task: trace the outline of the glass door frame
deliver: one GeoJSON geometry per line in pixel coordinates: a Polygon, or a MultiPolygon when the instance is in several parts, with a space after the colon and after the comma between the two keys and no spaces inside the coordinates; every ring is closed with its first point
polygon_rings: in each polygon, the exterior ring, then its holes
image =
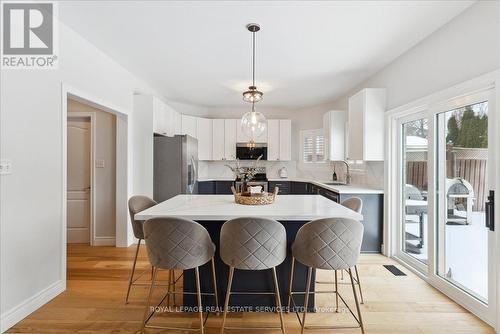
{"type": "MultiPolygon", "coordinates": [[[[396,241],[395,256],[403,261],[424,275],[427,275],[428,269],[429,266],[403,251],[405,239],[402,234],[406,232],[402,223],[405,213],[403,210],[403,198],[402,183],[406,184],[406,180],[404,180],[406,174],[403,173],[403,145],[404,141],[403,134],[403,125],[420,119],[427,119],[428,123],[428,133],[430,136],[430,121],[427,109],[420,110],[416,110],[410,114],[398,118],[396,123],[397,131],[397,166],[396,170],[397,178],[397,193],[396,197],[398,201],[397,216],[397,222],[395,227],[397,236],[396,241]]],[[[431,240],[429,232],[425,241],[428,248],[428,258],[432,257],[430,244],[431,240]]],[[[427,162],[429,162],[429,153],[427,162]]],[[[429,207],[427,212],[430,212],[429,207]]]]}
{"type": "Polygon", "coordinates": [[[443,210],[438,209],[446,207],[446,198],[437,195],[437,181],[441,179],[438,174],[444,167],[437,155],[440,146],[444,142],[438,143],[442,139],[443,133],[438,133],[439,129],[437,119],[439,114],[477,103],[488,101],[488,161],[488,189],[494,189],[496,180],[494,173],[496,149],[495,144],[496,111],[495,96],[495,88],[487,87],[433,105],[429,110],[429,114],[432,120],[430,124],[429,131],[432,138],[429,142],[429,169],[433,168],[429,173],[429,183],[432,187],[432,199],[428,199],[432,204],[432,214],[433,218],[429,219],[429,230],[432,235],[433,249],[432,264],[429,268],[428,277],[431,284],[490,324],[496,323],[496,263],[497,257],[496,252],[496,233],[488,231],[488,304],[485,303],[439,275],[439,270],[438,266],[444,263],[444,249],[444,242],[443,233],[437,233],[438,229],[442,229],[442,224],[446,221],[443,210]]]}
{"type": "Polygon", "coordinates": [[[450,282],[438,275],[437,246],[437,208],[436,183],[437,163],[435,155],[437,147],[436,126],[437,114],[485,100],[483,94],[488,94],[489,150],[489,157],[491,161],[488,174],[495,173],[496,180],[494,184],[490,178],[488,187],[496,190],[497,198],[500,191],[500,169],[494,161],[500,161],[500,144],[494,144],[500,140],[500,136],[495,129],[500,129],[500,113],[496,103],[500,98],[500,71],[496,71],[483,76],[452,87],[387,112],[386,121],[389,130],[386,136],[387,145],[386,174],[386,209],[387,221],[385,225],[384,254],[395,259],[449,297],[473,313],[492,326],[500,323],[500,314],[496,306],[500,305],[497,285],[500,268],[500,248],[498,243],[500,232],[499,209],[498,198],[496,204],[496,217],[497,227],[495,232],[489,233],[488,283],[489,287],[488,306],[450,282]],[[428,264],[426,265],[402,251],[402,190],[401,184],[402,178],[402,124],[425,117],[428,122],[428,212],[427,230],[428,264]]]}

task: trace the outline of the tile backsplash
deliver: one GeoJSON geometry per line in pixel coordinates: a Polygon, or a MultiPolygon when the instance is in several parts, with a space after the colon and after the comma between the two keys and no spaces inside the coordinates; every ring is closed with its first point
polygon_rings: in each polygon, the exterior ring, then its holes
{"type": "MultiPolygon", "coordinates": [[[[235,177],[233,173],[226,165],[235,166],[237,161],[199,161],[199,176],[201,179],[206,178],[215,179],[219,178],[224,179],[233,178],[235,177]]],[[[279,178],[279,170],[284,167],[287,169],[288,175],[289,178],[297,177],[296,170],[296,163],[293,161],[259,161],[258,166],[266,167],[267,177],[271,179],[279,178]]],[[[255,162],[253,161],[248,161],[240,160],[240,166],[253,166],[255,162]]]]}
{"type": "MultiPolygon", "coordinates": [[[[289,178],[301,178],[322,181],[331,180],[334,167],[340,181],[345,180],[345,165],[340,162],[331,162],[319,165],[310,165],[298,164],[294,161],[259,161],[258,166],[266,167],[268,179],[274,179],[279,178],[279,170],[285,166],[289,178]]],[[[362,162],[360,163],[350,162],[351,183],[380,189],[384,188],[384,162],[362,162]]],[[[236,166],[236,161],[199,161],[199,179],[233,179],[234,176],[232,172],[226,165],[236,166]]],[[[251,166],[256,162],[252,161],[240,161],[240,166],[251,166]]]]}

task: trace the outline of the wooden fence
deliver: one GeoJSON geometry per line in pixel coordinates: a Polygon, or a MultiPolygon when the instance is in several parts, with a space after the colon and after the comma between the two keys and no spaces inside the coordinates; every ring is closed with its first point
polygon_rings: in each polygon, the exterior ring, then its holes
{"type": "MultiPolygon", "coordinates": [[[[471,184],[474,190],[475,200],[473,207],[473,211],[479,211],[481,212],[485,210],[485,203],[488,191],[487,184],[487,159],[468,159],[461,156],[453,160],[447,160],[447,174],[448,178],[457,177],[463,178],[471,184]]],[[[406,167],[406,182],[415,186],[419,189],[424,191],[428,191],[427,168],[427,161],[408,161],[406,167]]]]}

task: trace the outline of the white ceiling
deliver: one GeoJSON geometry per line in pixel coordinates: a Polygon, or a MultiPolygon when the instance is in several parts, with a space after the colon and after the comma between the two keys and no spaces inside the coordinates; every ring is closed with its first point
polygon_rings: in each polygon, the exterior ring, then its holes
{"type": "Polygon", "coordinates": [[[382,68],[471,5],[472,1],[305,1],[301,2],[285,1],[200,1],[196,2],[134,1],[69,1],[60,3],[59,11],[61,20],[131,71],[164,93],[166,97],[176,101],[210,107],[233,107],[242,106],[241,93],[251,82],[251,35],[244,26],[251,22],[259,23],[262,29],[257,35],[257,85],[265,94],[260,106],[287,108],[310,106],[332,101],[382,68]]]}

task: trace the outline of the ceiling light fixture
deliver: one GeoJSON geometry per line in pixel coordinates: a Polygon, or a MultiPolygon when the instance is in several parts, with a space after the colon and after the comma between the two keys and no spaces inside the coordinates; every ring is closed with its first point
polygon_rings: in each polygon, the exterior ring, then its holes
{"type": "Polygon", "coordinates": [[[263,97],[263,93],[256,88],[255,81],[255,33],[260,30],[260,25],[253,23],[247,25],[247,29],[252,33],[252,84],[247,91],[243,92],[243,100],[250,103],[253,103],[261,101],[263,97]]]}
{"type": "Polygon", "coordinates": [[[252,84],[249,88],[249,90],[243,93],[243,100],[252,103],[251,111],[244,114],[241,120],[241,128],[243,132],[249,139],[250,144],[255,143],[255,139],[262,135],[266,129],[267,125],[265,116],[261,113],[255,110],[255,103],[261,101],[263,93],[257,90],[255,83],[255,33],[260,30],[260,25],[252,23],[247,25],[247,29],[252,33],[253,57],[252,70],[252,84]]]}

